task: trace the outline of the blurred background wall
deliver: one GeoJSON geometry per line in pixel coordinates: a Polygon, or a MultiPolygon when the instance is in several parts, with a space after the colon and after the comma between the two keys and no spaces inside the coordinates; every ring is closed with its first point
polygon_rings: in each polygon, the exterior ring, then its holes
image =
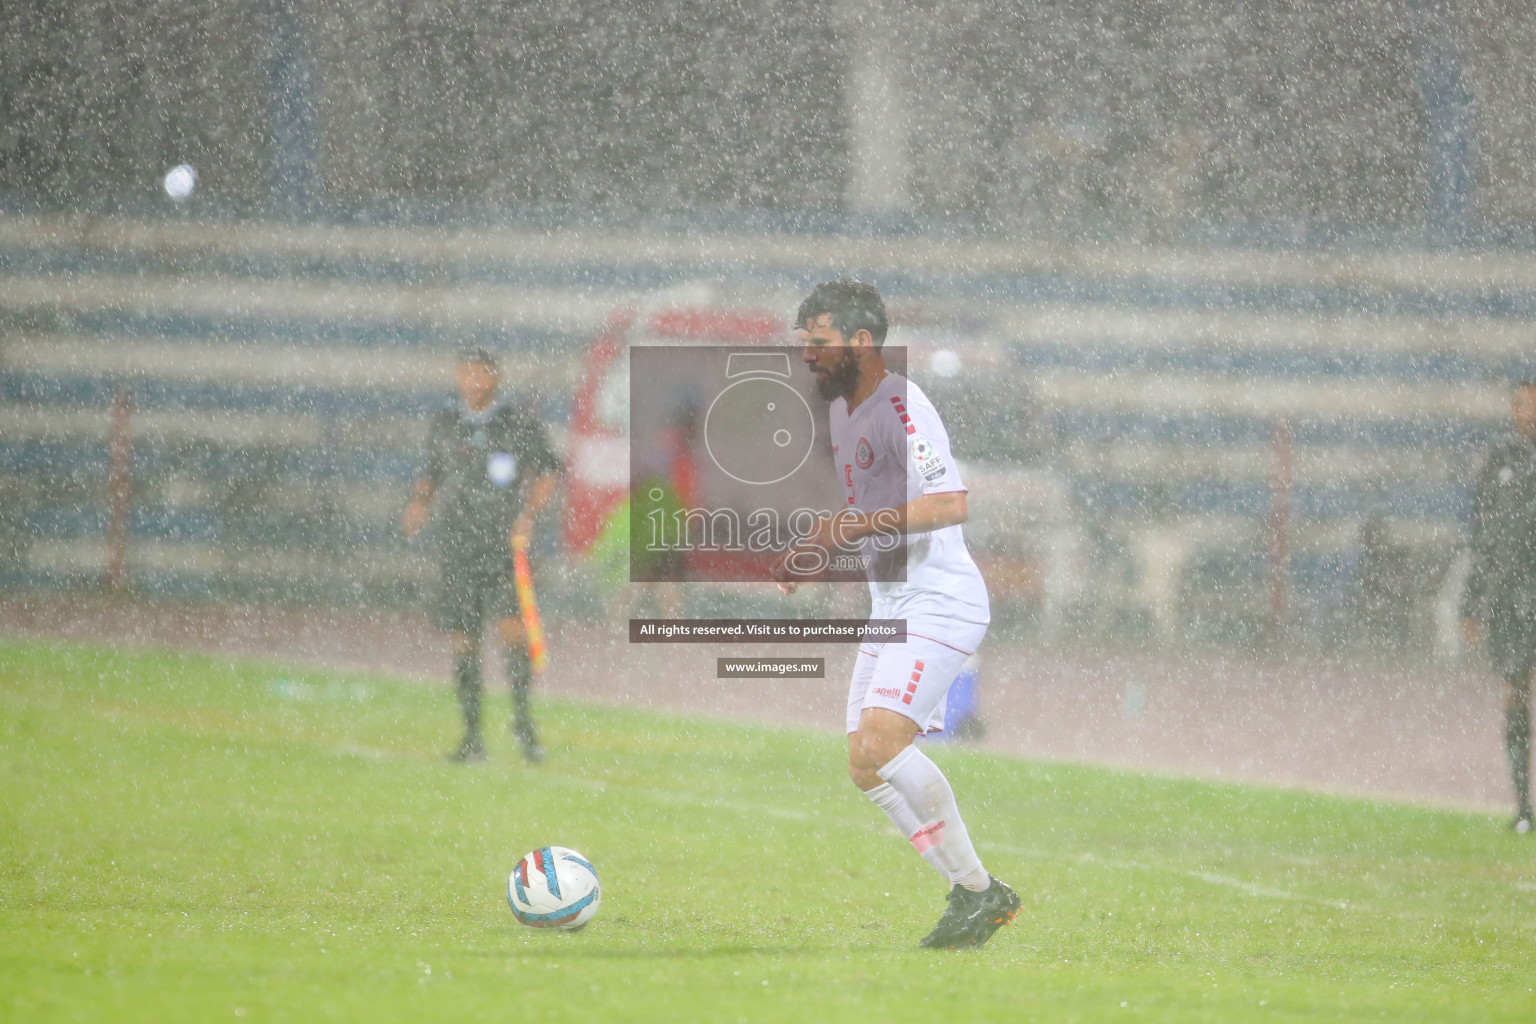
{"type": "MultiPolygon", "coordinates": [[[[590,342],[614,310],[677,302],[743,303],[785,312],[813,280],[848,272],[879,282],[967,456],[998,501],[972,528],[1009,621],[1059,640],[1151,637],[1170,644],[1235,644],[1281,635],[1319,648],[1446,649],[1469,480],[1479,446],[1505,426],[1508,384],[1535,367],[1534,11],[1507,1],[937,3],[889,0],[628,3],[269,0],[210,3],[15,0],[0,10],[0,580],[11,586],[95,585],[111,571],[113,401],[129,442],[126,586],[152,594],[406,603],[430,585],[431,559],[394,528],[417,464],[425,415],[447,398],[453,349],[472,338],[505,355],[512,385],[562,434],[590,342]],[[183,203],[166,198],[163,175],[182,161],[197,167],[197,191],[183,203]]],[[[567,607],[595,610],[573,565],[567,607]]]]}
{"type": "Polygon", "coordinates": [[[1424,224],[1446,159],[1463,160],[1471,221],[1493,232],[1529,227],[1533,212],[1536,11],[1509,0],[1366,0],[928,3],[921,0],[672,0],[666,3],[264,0],[185,3],[162,0],[14,1],[0,13],[0,192],[13,205],[116,207],[152,200],[163,168],[185,159],[201,170],[208,203],[262,209],[284,170],[312,200],[339,208],[488,210],[542,205],[613,211],[843,211],[872,208],[935,225],[968,225],[1038,236],[1092,231],[1126,239],[1277,232],[1286,237],[1327,226],[1403,230],[1424,224]],[[891,168],[882,194],[865,188],[864,126],[875,124],[891,168]]]}

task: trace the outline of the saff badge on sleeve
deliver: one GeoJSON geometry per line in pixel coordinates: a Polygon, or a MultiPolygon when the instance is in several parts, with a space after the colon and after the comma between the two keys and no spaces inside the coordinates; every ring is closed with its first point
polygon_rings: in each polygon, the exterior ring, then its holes
{"type": "Polygon", "coordinates": [[[947,464],[931,443],[921,436],[913,437],[911,444],[912,457],[918,472],[926,482],[932,483],[943,477],[947,472],[947,464]]]}

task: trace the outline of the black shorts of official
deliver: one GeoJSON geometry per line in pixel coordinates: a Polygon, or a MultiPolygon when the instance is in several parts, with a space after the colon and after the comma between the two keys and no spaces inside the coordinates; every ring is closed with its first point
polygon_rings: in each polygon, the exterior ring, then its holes
{"type": "Polygon", "coordinates": [[[520,617],[520,608],[515,587],[512,557],[509,553],[505,558],[463,559],[447,559],[443,560],[437,611],[437,626],[447,632],[474,634],[482,633],[487,626],[503,618],[520,617]]]}

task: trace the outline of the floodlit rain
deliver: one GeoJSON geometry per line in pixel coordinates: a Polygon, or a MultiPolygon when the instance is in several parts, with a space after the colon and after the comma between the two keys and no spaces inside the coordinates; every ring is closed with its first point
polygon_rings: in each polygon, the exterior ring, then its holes
{"type": "MultiPolygon", "coordinates": [[[[1500,0],[960,0],[672,0],[660,3],[467,0],[84,0],[0,6],[0,637],[215,654],[247,693],[293,722],[368,720],[395,680],[411,680],[442,727],[431,756],[556,772],[579,757],[569,795],[625,786],[620,709],[686,716],[667,744],[692,737],[716,764],[756,765],[760,744],[796,751],[841,736],[857,642],[660,642],[637,623],[865,620],[871,600],[859,573],[781,594],[762,550],[636,552],[645,525],[763,507],[835,512],[849,503],[794,316],[816,283],[848,277],[876,285],[890,314],[889,357],[941,415],[968,504],[963,536],[990,596],[991,625],[951,691],[945,729],[919,746],[1030,758],[1047,789],[1058,762],[1421,804],[1481,814],[1499,839],[1517,802],[1536,601],[1536,391],[1522,421],[1519,382],[1536,378],[1536,9],[1500,0]],[[756,449],[722,483],[700,466],[721,465],[726,352],[787,353],[783,392],[804,403],[756,449]],[[454,564],[502,574],[498,590],[455,596],[454,564]],[[726,658],[806,659],[749,680],[726,672],[726,658]],[[482,408],[465,378],[483,370],[495,392],[482,408]],[[730,741],[720,722],[753,724],[753,746],[730,741]]],[[[873,844],[896,841],[874,809],[827,798],[788,807],[782,770],[753,790],[661,784],[621,812],[633,826],[704,807],[735,828],[764,814],[808,829],[827,816],[865,815],[873,844]]],[[[1185,879],[1263,900],[1285,887],[1191,861],[1185,879]]],[[[955,786],[973,835],[1018,808],[955,786]]],[[[363,763],[393,764],[384,738],[336,740],[363,763]]],[[[795,770],[843,782],[844,763],[823,759],[795,770]]],[[[435,953],[422,953],[421,983],[447,984],[435,953]]],[[[894,884],[872,868],[855,882],[871,891],[894,884]]],[[[523,849],[488,854],[505,875],[523,849]]]]}

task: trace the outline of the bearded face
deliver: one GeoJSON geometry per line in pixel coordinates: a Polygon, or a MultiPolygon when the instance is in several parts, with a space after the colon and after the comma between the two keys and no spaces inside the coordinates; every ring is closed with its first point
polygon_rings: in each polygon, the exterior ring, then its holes
{"type": "Polygon", "coordinates": [[[824,399],[830,401],[839,397],[850,398],[858,379],[859,368],[855,349],[841,347],[833,350],[836,354],[822,359],[813,370],[818,394],[824,399]]]}

